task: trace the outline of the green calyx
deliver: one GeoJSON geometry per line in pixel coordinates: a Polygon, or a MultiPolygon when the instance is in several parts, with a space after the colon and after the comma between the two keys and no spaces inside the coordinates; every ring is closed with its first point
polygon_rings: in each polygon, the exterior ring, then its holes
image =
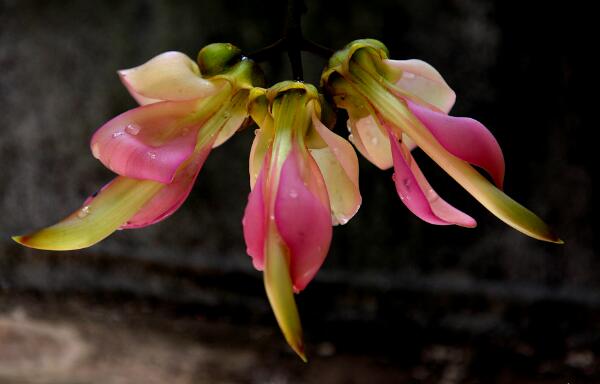
{"type": "Polygon", "coordinates": [[[253,61],[242,55],[241,50],[232,44],[226,43],[213,43],[202,48],[198,54],[197,61],[201,73],[204,78],[216,80],[219,79],[224,79],[234,84],[237,88],[246,89],[250,89],[255,86],[260,86],[264,84],[264,76],[259,66],[253,61]]]}
{"type": "Polygon", "coordinates": [[[304,95],[306,102],[311,101],[309,100],[319,99],[319,95],[316,87],[310,84],[305,83],[297,81],[284,81],[271,86],[266,92],[266,96],[269,102],[272,103],[278,98],[285,94],[292,93],[296,93],[304,95]]]}
{"type": "Polygon", "coordinates": [[[202,74],[209,77],[226,72],[231,67],[240,61],[242,58],[241,50],[233,45],[228,43],[213,43],[202,48],[199,52],[197,58],[197,62],[202,74]]]}
{"type": "Polygon", "coordinates": [[[345,77],[349,72],[351,63],[357,59],[357,55],[364,62],[366,59],[365,54],[370,59],[371,65],[376,71],[385,76],[387,71],[382,61],[389,58],[389,52],[385,45],[379,41],[374,39],[360,39],[352,42],[347,45],[341,50],[333,54],[329,61],[328,65],[324,71],[321,78],[321,84],[326,87],[332,74],[337,73],[345,77]]]}

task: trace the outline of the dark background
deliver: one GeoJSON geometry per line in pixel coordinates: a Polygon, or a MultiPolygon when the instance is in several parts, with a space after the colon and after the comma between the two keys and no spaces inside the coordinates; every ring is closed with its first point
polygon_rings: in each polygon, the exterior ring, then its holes
{"type": "MultiPolygon", "coordinates": [[[[583,123],[583,101],[597,96],[591,84],[592,73],[579,68],[586,52],[579,49],[584,11],[573,3],[457,0],[344,2],[308,0],[303,25],[306,37],[336,49],[357,38],[380,38],[395,59],[420,58],[435,66],[459,96],[451,114],[474,117],[484,123],[498,139],[506,158],[506,192],[550,223],[567,243],[561,247],[530,239],[497,220],[421,152],[415,155],[439,195],[479,220],[477,229],[430,226],[410,214],[396,196],[390,171],[382,172],[361,159],[362,210],[346,226],[336,227],[328,259],[312,284],[298,297],[310,362],[304,366],[287,348],[267,304],[260,273],[252,269],[243,241],[241,220],[248,193],[247,160],[254,129],[248,129],[211,154],[189,199],[173,217],[146,229],[119,232],[87,250],[59,253],[26,249],[12,242],[8,236],[51,224],[80,206],[83,199],[113,176],[90,155],[88,144],[93,131],[113,116],[135,106],[114,71],[135,66],[166,50],[179,50],[194,58],[200,47],[213,42],[231,42],[249,53],[280,38],[284,23],[284,1],[3,1],[0,9],[0,383],[310,383],[314,382],[505,383],[600,383],[600,264],[593,242],[592,212],[591,133],[596,126],[583,123]]],[[[292,77],[285,55],[263,66],[269,84],[292,77]]],[[[325,61],[310,54],[304,55],[306,81],[316,83],[325,61]]]]}

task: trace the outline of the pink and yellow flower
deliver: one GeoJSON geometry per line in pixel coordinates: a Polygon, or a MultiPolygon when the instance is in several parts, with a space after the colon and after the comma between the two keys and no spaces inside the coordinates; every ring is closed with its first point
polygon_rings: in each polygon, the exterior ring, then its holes
{"type": "Polygon", "coordinates": [[[357,212],[361,202],[358,186],[358,160],[350,143],[333,133],[320,121],[321,109],[318,93],[313,86],[297,82],[285,82],[276,85],[268,90],[254,89],[249,111],[259,127],[250,155],[250,167],[251,191],[243,220],[244,234],[248,252],[256,268],[264,271],[264,281],[267,295],[281,329],[291,347],[304,359],[301,326],[293,295],[304,289],[313,278],[322,264],[328,252],[332,235],[332,224],[345,223],[357,212]]]}
{"type": "Polygon", "coordinates": [[[97,130],[91,141],[92,154],[118,176],[85,201],[82,207],[56,224],[24,236],[15,236],[14,240],[28,247],[53,250],[67,250],[88,247],[102,240],[116,230],[144,227],[165,219],[178,209],[187,197],[210,151],[224,142],[236,132],[247,118],[247,102],[257,72],[253,62],[242,57],[239,50],[230,44],[212,44],[202,49],[197,57],[199,65],[182,53],[176,52],[164,53],[135,68],[119,71],[120,78],[131,94],[141,105],[114,118],[97,130]]]}
{"type": "Polygon", "coordinates": [[[502,152],[495,138],[482,124],[473,119],[448,115],[456,98],[455,94],[437,71],[427,63],[417,60],[396,61],[388,59],[388,52],[384,45],[375,40],[356,40],[332,57],[322,77],[322,83],[333,95],[335,103],[348,111],[350,138],[358,150],[370,161],[381,169],[394,168],[394,179],[397,192],[408,209],[426,222],[442,225],[453,224],[473,228],[476,224],[474,219],[450,205],[435,192],[419,168],[411,154],[412,148],[419,147],[464,188],[491,212],[510,226],[530,236],[541,240],[560,243],[562,242],[540,218],[502,192],[505,166],[502,152]],[[479,166],[492,177],[493,185],[469,164],[479,166]]]}

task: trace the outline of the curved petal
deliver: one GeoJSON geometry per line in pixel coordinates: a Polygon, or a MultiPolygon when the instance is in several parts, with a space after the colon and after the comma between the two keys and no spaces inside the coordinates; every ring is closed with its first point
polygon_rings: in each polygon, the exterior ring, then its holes
{"type": "Polygon", "coordinates": [[[332,213],[333,225],[346,223],[357,213],[362,201],[359,189],[358,178],[358,160],[355,152],[351,145],[344,139],[334,133],[322,124],[320,120],[313,114],[312,119],[313,125],[318,133],[328,146],[323,148],[310,150],[312,156],[316,162],[323,176],[327,189],[332,213]]]}
{"type": "Polygon", "coordinates": [[[498,187],[502,189],[505,167],[503,153],[497,141],[487,128],[474,119],[462,117],[455,117],[432,111],[407,100],[408,108],[427,128],[445,149],[461,159],[484,169],[492,178],[498,187]]]}
{"type": "Polygon", "coordinates": [[[314,276],[322,264],[327,254],[331,242],[332,232],[329,204],[325,205],[305,184],[319,184],[319,180],[313,180],[322,176],[311,171],[305,172],[310,164],[302,164],[303,160],[310,160],[308,156],[303,159],[300,154],[298,149],[293,148],[282,166],[274,208],[274,219],[279,233],[290,251],[290,270],[295,292],[302,291],[314,276]]]}
{"type": "Polygon", "coordinates": [[[255,129],[255,137],[252,144],[249,159],[249,166],[250,182],[251,188],[254,188],[255,183],[265,161],[265,157],[273,141],[274,135],[272,121],[266,121],[264,124],[260,125],[260,129],[255,129]]]}
{"type": "Polygon", "coordinates": [[[156,223],[165,219],[174,213],[183,203],[187,198],[202,167],[212,148],[210,145],[194,153],[188,163],[183,165],[177,172],[172,182],[168,184],[149,201],[130,219],[120,229],[131,229],[144,227],[156,223]]]}
{"type": "Polygon", "coordinates": [[[369,115],[355,120],[350,120],[351,127],[354,142],[359,141],[361,144],[356,146],[366,158],[382,170],[388,169],[393,165],[393,161],[387,136],[383,133],[373,115],[369,115]]]}
{"type": "Polygon", "coordinates": [[[477,225],[474,219],[453,207],[443,200],[437,194],[431,187],[418,167],[412,156],[407,148],[401,146],[391,132],[389,132],[389,139],[391,144],[394,161],[394,180],[397,192],[403,202],[411,212],[423,220],[431,224],[444,225],[454,224],[467,227],[473,227],[477,225]]]}
{"type": "Polygon", "coordinates": [[[134,98],[142,105],[155,102],[159,100],[190,100],[205,97],[215,92],[217,88],[213,83],[202,78],[197,64],[183,53],[170,51],[159,55],[137,67],[118,71],[121,80],[134,98]]]}
{"type": "Polygon", "coordinates": [[[88,247],[104,239],[117,229],[137,212],[165,186],[162,184],[151,181],[144,181],[123,177],[117,177],[103,188],[97,195],[87,199],[83,207],[79,209],[58,223],[27,235],[13,237],[14,241],[31,248],[50,250],[72,250],[88,247]]]}
{"type": "Polygon", "coordinates": [[[248,197],[248,203],[247,203],[242,221],[244,237],[246,243],[248,255],[252,258],[253,265],[258,270],[263,270],[264,266],[264,248],[266,232],[265,204],[264,197],[265,169],[263,168],[260,172],[255,184],[248,197]]]}
{"type": "Polygon", "coordinates": [[[214,143],[213,147],[219,146],[225,142],[235,134],[241,127],[248,115],[247,110],[247,96],[242,96],[238,94],[232,102],[231,111],[227,120],[220,130],[214,143]]]}
{"type": "Polygon", "coordinates": [[[134,178],[152,180],[164,183],[171,182],[179,166],[191,155],[195,148],[198,131],[202,124],[202,120],[197,118],[190,119],[191,115],[196,111],[199,103],[195,100],[186,102],[163,102],[136,108],[114,118],[98,129],[91,139],[92,154],[97,158],[108,168],[118,174],[134,178]]]}
{"type": "Polygon", "coordinates": [[[402,71],[401,77],[395,84],[408,93],[416,96],[426,102],[438,108],[447,114],[454,104],[456,98],[456,94],[448,85],[443,78],[435,68],[424,61],[412,59],[413,60],[383,60],[387,65],[402,71]]]}

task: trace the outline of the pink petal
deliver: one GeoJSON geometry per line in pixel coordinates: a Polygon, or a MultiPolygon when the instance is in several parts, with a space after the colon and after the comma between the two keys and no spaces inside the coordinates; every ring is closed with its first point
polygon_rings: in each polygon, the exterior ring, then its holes
{"type": "Polygon", "coordinates": [[[322,264],[327,254],[330,244],[332,235],[331,218],[329,204],[325,204],[304,184],[324,185],[323,181],[317,181],[321,176],[319,172],[314,172],[309,164],[303,164],[308,158],[308,154],[303,158],[298,149],[294,147],[290,152],[282,167],[276,199],[274,212],[277,228],[282,238],[290,250],[290,267],[294,290],[298,292],[304,289],[314,276],[322,264]],[[309,170],[311,180],[307,180],[301,176],[304,170],[309,170]]]}
{"type": "Polygon", "coordinates": [[[162,102],[133,109],[114,118],[98,129],[92,138],[91,143],[92,152],[104,165],[116,173],[121,175],[139,179],[153,180],[164,183],[171,182],[179,166],[191,155],[195,148],[197,135],[202,123],[199,119],[190,120],[190,116],[197,108],[198,101],[186,102],[162,102]]]}
{"type": "Polygon", "coordinates": [[[181,206],[188,196],[201,169],[212,148],[211,144],[196,152],[187,164],[181,167],[177,172],[172,182],[168,184],[154,197],[147,203],[130,219],[120,229],[128,229],[144,227],[156,223],[165,219],[171,215],[181,206]]]}
{"type": "MultiPolygon", "coordinates": [[[[264,266],[264,245],[266,234],[265,205],[264,199],[265,175],[266,171],[264,166],[259,175],[249,195],[242,222],[245,242],[247,246],[247,253],[252,259],[254,267],[258,270],[263,270],[264,266]]],[[[266,158],[264,164],[267,164],[266,158]]]]}
{"type": "Polygon", "coordinates": [[[418,167],[408,148],[402,146],[390,131],[389,136],[394,162],[394,180],[397,192],[403,202],[411,212],[423,220],[429,223],[439,225],[447,225],[454,224],[467,227],[473,227],[477,224],[474,219],[453,207],[443,200],[437,194],[431,187],[418,167]]]}
{"type": "Polygon", "coordinates": [[[385,63],[391,67],[401,70],[402,74],[400,78],[396,83],[398,87],[410,94],[416,96],[420,99],[438,108],[447,114],[454,104],[456,97],[454,92],[435,68],[424,61],[412,59],[413,60],[385,60],[385,63]]]}
{"type": "Polygon", "coordinates": [[[487,128],[477,121],[470,118],[449,116],[418,105],[410,101],[406,101],[408,108],[426,127],[446,150],[461,159],[484,169],[492,178],[497,186],[502,189],[505,167],[502,151],[497,141],[487,128]]]}

